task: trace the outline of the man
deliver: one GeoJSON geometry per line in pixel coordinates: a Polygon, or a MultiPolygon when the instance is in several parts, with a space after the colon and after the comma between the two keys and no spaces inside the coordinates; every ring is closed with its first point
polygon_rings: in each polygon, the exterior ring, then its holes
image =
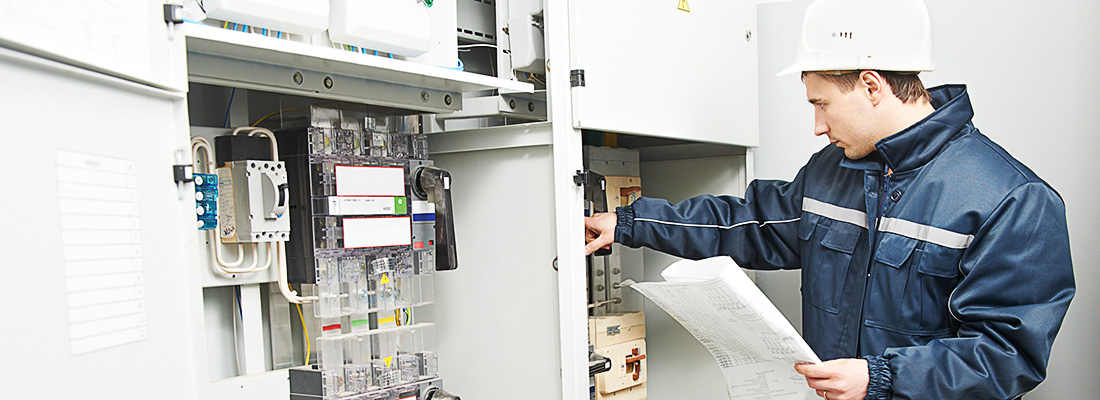
{"type": "Polygon", "coordinates": [[[815,111],[815,135],[828,137],[831,144],[813,156],[792,181],[753,181],[743,198],[703,195],[672,206],[665,200],[642,198],[629,206],[585,219],[589,253],[614,241],[633,247],[645,246],[692,259],[728,254],[746,269],[802,269],[803,336],[825,363],[794,366],[825,399],[1016,399],[1044,380],[1050,348],[1075,291],[1063,202],[1051,187],[972,126],[972,111],[965,85],[946,85],[926,91],[915,73],[931,69],[929,19],[921,0],[818,0],[807,8],[796,66],[815,111]]]}

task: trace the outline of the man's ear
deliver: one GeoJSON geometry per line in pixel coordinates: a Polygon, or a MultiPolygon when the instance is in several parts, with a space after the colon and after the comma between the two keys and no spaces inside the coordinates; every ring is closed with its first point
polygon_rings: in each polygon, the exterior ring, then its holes
{"type": "Polygon", "coordinates": [[[889,85],[881,74],[876,71],[870,70],[860,71],[860,75],[857,83],[857,87],[875,107],[882,102],[883,98],[889,90],[889,85]]]}

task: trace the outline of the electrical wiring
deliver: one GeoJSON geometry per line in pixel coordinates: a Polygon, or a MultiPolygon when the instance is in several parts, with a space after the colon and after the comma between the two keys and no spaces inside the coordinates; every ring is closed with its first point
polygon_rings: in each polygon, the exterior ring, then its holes
{"type": "Polygon", "coordinates": [[[289,302],[297,304],[308,303],[313,302],[319,298],[316,296],[298,296],[297,292],[292,289],[289,285],[287,275],[287,269],[285,247],[285,242],[277,242],[279,275],[278,275],[280,292],[289,302]]]}
{"type": "Polygon", "coordinates": [[[309,338],[308,330],[305,322],[301,304],[296,304],[301,323],[306,345],[306,350],[304,360],[304,366],[308,366],[311,352],[311,342],[309,338]]]}
{"type": "Polygon", "coordinates": [[[270,140],[271,146],[272,161],[279,162],[277,141],[273,132],[265,128],[250,126],[252,127],[237,127],[232,133],[232,135],[236,135],[241,132],[248,132],[248,137],[258,133],[262,136],[266,136],[270,140]]]}
{"type": "MultiPolygon", "coordinates": [[[[239,291],[239,286],[235,286],[233,294],[234,300],[233,304],[236,305],[236,310],[230,314],[233,322],[234,352],[234,353],[238,376],[242,375],[242,372],[240,364],[240,359],[237,329],[237,319],[240,308],[240,303],[238,289],[239,291]]],[[[243,314],[242,316],[242,323],[243,321],[243,314]]]]}
{"type": "Polygon", "coordinates": [[[485,44],[469,44],[467,45],[460,45],[456,46],[459,51],[470,51],[468,50],[462,50],[464,49],[468,49],[478,47],[484,47],[497,49],[499,47],[495,45],[485,44]]]}
{"type": "Polygon", "coordinates": [[[223,124],[223,127],[228,128],[229,126],[229,118],[232,104],[235,94],[235,87],[234,87],[231,92],[231,96],[228,103],[223,124]]]}
{"type": "MultiPolygon", "coordinates": [[[[235,260],[231,262],[225,260],[215,229],[207,232],[211,252],[214,256],[214,261],[211,265],[213,271],[218,274],[227,275],[265,271],[273,264],[274,252],[271,244],[268,245],[267,259],[263,267],[258,268],[259,249],[257,244],[253,244],[252,250],[253,258],[251,266],[247,268],[235,268],[243,264],[245,248],[243,244],[237,243],[237,255],[235,260]]],[[[204,171],[209,174],[214,170],[213,151],[209,141],[202,137],[193,137],[192,142],[193,167],[195,171],[204,171]],[[202,150],[203,159],[206,161],[202,163],[204,168],[199,168],[197,151],[202,150]]]]}
{"type": "Polygon", "coordinates": [[[270,117],[287,111],[291,111],[307,109],[309,107],[297,107],[293,108],[289,108],[273,112],[262,117],[254,123],[250,125],[253,127],[255,127],[260,123],[270,117]]]}

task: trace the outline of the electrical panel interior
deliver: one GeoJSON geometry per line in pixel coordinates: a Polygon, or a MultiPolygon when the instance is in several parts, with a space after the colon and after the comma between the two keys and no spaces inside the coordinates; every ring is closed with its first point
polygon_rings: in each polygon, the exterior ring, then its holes
{"type": "Polygon", "coordinates": [[[207,233],[216,269],[229,278],[265,270],[275,263],[279,270],[278,286],[271,290],[271,310],[272,347],[295,347],[286,332],[279,335],[288,339],[276,343],[274,330],[292,330],[290,316],[297,309],[308,361],[315,355],[316,363],[290,369],[291,398],[350,399],[405,399],[409,393],[447,398],[439,375],[434,323],[415,321],[415,307],[434,303],[434,275],[437,270],[452,270],[458,267],[450,200],[451,174],[427,160],[427,140],[420,132],[420,115],[396,114],[389,108],[334,104],[287,109],[272,129],[245,126],[209,140],[197,135],[193,140],[197,160],[207,160],[194,177],[198,229],[207,233]],[[241,267],[247,247],[252,246],[253,267],[241,267]],[[310,326],[320,328],[308,339],[310,326]],[[235,245],[238,255],[227,255],[235,245]],[[267,261],[259,268],[262,253],[267,261]]]}

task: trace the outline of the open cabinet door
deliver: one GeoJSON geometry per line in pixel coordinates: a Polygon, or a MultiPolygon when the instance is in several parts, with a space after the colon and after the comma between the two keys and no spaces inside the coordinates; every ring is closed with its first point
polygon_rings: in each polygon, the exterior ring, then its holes
{"type": "Polygon", "coordinates": [[[48,1],[0,1],[0,46],[128,80],[175,91],[185,91],[187,82],[184,66],[178,59],[183,53],[172,44],[178,36],[175,31],[179,26],[164,23],[164,5],[172,1],[128,0],[52,0],[48,1]]]}
{"type": "Polygon", "coordinates": [[[571,2],[571,43],[574,86],[579,85],[583,74],[583,86],[573,87],[573,123],[578,128],[744,146],[758,146],[758,111],[756,9],[756,1],[705,0],[636,1],[581,0],[571,2]]]}
{"type": "Polygon", "coordinates": [[[206,371],[201,322],[202,305],[193,255],[185,250],[195,247],[194,194],[190,185],[178,186],[173,179],[173,164],[189,164],[186,109],[183,93],[162,88],[174,86],[171,71],[181,70],[182,61],[168,56],[174,47],[162,19],[147,15],[156,2],[73,2],[71,9],[35,2],[4,3],[0,8],[0,74],[5,81],[0,108],[5,153],[0,162],[3,171],[5,227],[0,240],[7,306],[0,340],[7,356],[3,372],[7,398],[88,398],[143,399],[167,394],[174,398],[206,398],[206,371]],[[137,8],[136,18],[98,18],[101,13],[126,14],[137,8]],[[98,40],[116,36],[118,43],[89,43],[87,34],[98,40]],[[38,18],[51,18],[54,23],[40,28],[38,18]],[[69,16],[83,26],[62,26],[69,16]],[[33,37],[48,29],[58,30],[43,37],[33,37]],[[77,16],[89,7],[98,12],[77,16]],[[14,14],[10,8],[26,8],[14,14]]]}

